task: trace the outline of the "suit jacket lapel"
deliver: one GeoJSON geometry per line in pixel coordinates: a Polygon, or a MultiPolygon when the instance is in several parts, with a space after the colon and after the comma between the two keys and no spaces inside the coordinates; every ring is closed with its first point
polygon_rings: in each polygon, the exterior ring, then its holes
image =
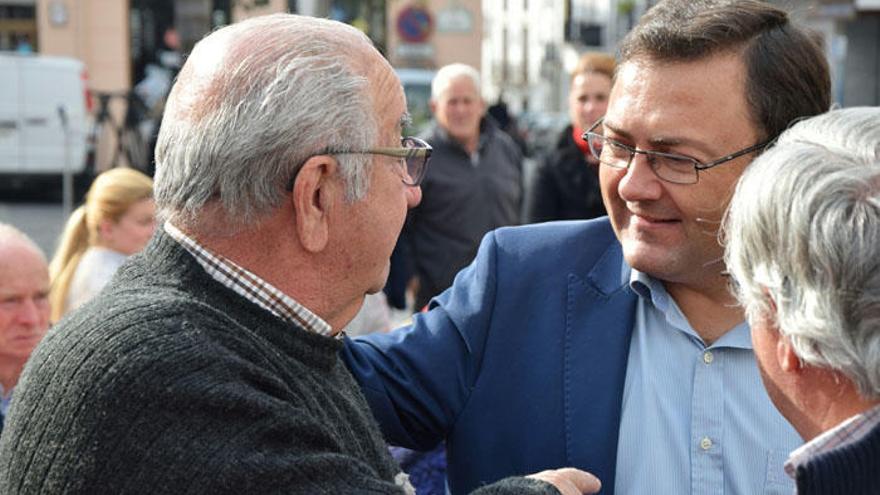
{"type": "Polygon", "coordinates": [[[619,244],[614,241],[585,279],[573,274],[569,274],[568,285],[564,355],[564,407],[567,456],[573,466],[589,470],[604,482],[603,493],[613,495],[619,425],[629,346],[634,317],[636,297],[622,276],[624,264],[619,244]]]}

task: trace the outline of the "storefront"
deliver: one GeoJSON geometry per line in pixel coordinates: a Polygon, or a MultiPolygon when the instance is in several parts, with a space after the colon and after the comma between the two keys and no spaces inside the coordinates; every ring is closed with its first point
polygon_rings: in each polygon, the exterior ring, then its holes
{"type": "Polygon", "coordinates": [[[36,49],[35,45],[37,38],[36,9],[34,0],[23,0],[12,2],[0,2],[0,51],[7,51],[30,52],[36,49]]]}

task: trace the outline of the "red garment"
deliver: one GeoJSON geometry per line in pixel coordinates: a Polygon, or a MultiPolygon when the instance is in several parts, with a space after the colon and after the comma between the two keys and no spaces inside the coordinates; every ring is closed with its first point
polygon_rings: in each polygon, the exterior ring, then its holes
{"type": "Polygon", "coordinates": [[[588,145],[586,141],[582,139],[582,137],[584,130],[573,124],[572,129],[572,137],[574,142],[581,151],[586,157],[592,159],[589,161],[593,161],[588,145]]]}
{"type": "Polygon", "coordinates": [[[584,130],[572,124],[572,138],[577,147],[583,154],[588,164],[594,167],[598,167],[598,161],[593,156],[586,141],[582,137],[584,130]]]}

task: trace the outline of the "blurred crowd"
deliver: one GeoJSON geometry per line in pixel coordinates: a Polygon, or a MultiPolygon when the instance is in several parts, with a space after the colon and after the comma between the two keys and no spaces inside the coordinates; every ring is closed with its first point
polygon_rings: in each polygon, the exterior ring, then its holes
{"type": "Polygon", "coordinates": [[[378,329],[387,330],[396,323],[405,322],[410,313],[426,308],[429,300],[450,286],[456,274],[474,259],[481,240],[485,234],[500,227],[557,220],[591,219],[605,215],[598,180],[598,162],[580,135],[604,115],[615,69],[614,57],[606,54],[588,51],[582,56],[570,77],[569,124],[557,130],[558,135],[546,135],[539,147],[545,153],[535,153],[535,142],[526,145],[522,128],[501,99],[489,107],[482,98],[480,76],[476,69],[460,64],[453,64],[439,69],[432,85],[430,106],[435,118],[433,124],[420,136],[433,147],[431,164],[421,184],[422,200],[409,214],[393,255],[389,279],[383,294],[368,296],[363,310],[347,329],[348,334],[357,335],[378,329]],[[534,173],[525,173],[527,154],[536,164],[534,173]]]}

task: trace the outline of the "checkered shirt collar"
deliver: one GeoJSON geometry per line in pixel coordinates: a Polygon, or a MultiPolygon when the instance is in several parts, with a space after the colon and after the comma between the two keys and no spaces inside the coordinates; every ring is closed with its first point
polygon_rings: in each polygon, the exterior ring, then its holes
{"type": "Polygon", "coordinates": [[[834,428],[820,435],[792,452],[784,466],[786,473],[793,478],[795,478],[797,468],[811,459],[821,454],[857,441],[867,435],[876,425],[880,424],[880,404],[860,414],[855,415],[834,428]]]}
{"type": "MultiPolygon", "coordinates": [[[[328,323],[263,279],[225,257],[211,252],[181,231],[169,222],[165,222],[164,231],[188,251],[211,277],[226,287],[285,321],[296,324],[311,332],[325,336],[332,336],[332,328],[328,323]]],[[[342,336],[341,331],[337,337],[342,336]]]]}

